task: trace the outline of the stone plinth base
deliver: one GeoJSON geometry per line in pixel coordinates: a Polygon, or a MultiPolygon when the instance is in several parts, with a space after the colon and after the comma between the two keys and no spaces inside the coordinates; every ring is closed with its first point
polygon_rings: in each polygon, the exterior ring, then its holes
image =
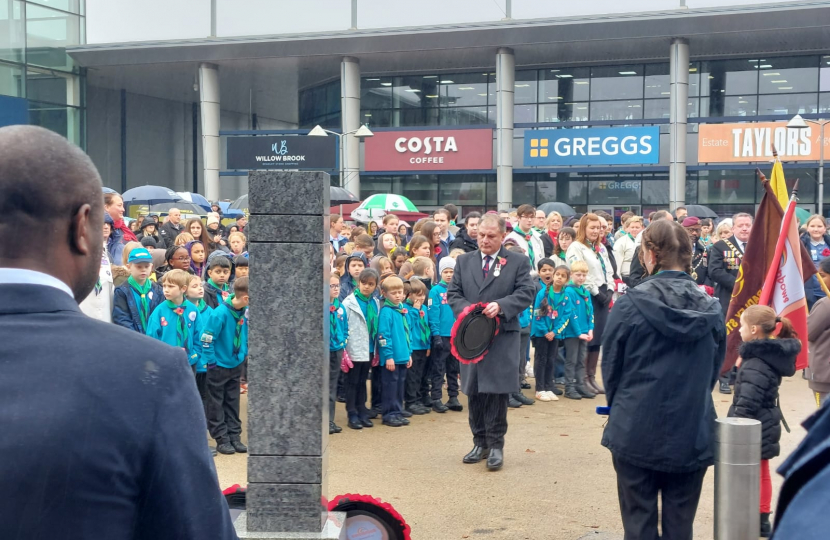
{"type": "Polygon", "coordinates": [[[346,531],[343,525],[346,518],[346,513],[342,512],[329,512],[327,520],[321,532],[310,532],[306,533],[286,532],[277,533],[263,532],[249,532],[247,529],[247,516],[246,512],[242,512],[238,517],[234,523],[237,534],[240,539],[278,540],[346,540],[346,531]]]}

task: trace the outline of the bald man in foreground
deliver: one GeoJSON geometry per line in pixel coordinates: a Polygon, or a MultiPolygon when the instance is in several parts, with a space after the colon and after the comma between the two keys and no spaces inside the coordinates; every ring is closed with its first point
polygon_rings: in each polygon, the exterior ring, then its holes
{"type": "Polygon", "coordinates": [[[202,405],[184,352],[126,329],[85,317],[77,305],[96,285],[102,250],[103,206],[101,180],[92,162],[82,151],[51,131],[31,126],[0,127],[0,432],[0,540],[72,539],[142,540],[237,539],[219,486],[205,435],[206,424],[202,405]]]}

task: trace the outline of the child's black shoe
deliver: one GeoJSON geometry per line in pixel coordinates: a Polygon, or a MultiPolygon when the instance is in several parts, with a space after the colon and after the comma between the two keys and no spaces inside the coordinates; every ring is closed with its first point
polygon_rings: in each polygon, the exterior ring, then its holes
{"type": "Polygon", "coordinates": [[[231,444],[234,450],[238,453],[247,453],[248,450],[246,445],[245,445],[239,440],[233,440],[232,439],[231,444]]]}
{"type": "Polygon", "coordinates": [[[216,450],[219,454],[230,455],[235,454],[236,452],[233,446],[230,442],[223,442],[225,443],[218,444],[216,450]]]}
{"type": "Polygon", "coordinates": [[[381,424],[391,427],[401,427],[404,425],[401,420],[400,420],[396,418],[392,418],[388,419],[384,419],[381,424]]]}

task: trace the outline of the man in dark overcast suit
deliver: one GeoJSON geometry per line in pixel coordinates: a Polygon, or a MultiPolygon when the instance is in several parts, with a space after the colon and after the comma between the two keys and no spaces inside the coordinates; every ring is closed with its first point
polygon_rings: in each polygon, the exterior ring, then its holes
{"type": "Polygon", "coordinates": [[[0,537],[4,540],[74,539],[140,540],[236,539],[228,509],[220,490],[206,438],[204,411],[184,352],[126,329],[85,317],[77,305],[95,287],[102,253],[103,203],[101,180],[92,162],[82,151],[51,131],[29,126],[0,127],[0,381],[0,537]]]}
{"type": "Polygon", "coordinates": [[[502,244],[506,233],[505,220],[493,214],[486,214],[481,219],[478,232],[478,250],[459,256],[453,278],[448,288],[447,298],[457,318],[470,304],[487,303],[484,315],[491,318],[500,317],[499,332],[494,338],[485,357],[478,363],[460,365],[462,390],[469,398],[469,422],[473,436],[474,447],[463,459],[463,463],[476,463],[486,458],[489,471],[502,468],[504,439],[507,429],[507,412],[509,395],[520,391],[519,371],[520,349],[520,327],[517,316],[534,302],[535,289],[530,274],[531,269],[528,257],[503,249],[502,244]]]}

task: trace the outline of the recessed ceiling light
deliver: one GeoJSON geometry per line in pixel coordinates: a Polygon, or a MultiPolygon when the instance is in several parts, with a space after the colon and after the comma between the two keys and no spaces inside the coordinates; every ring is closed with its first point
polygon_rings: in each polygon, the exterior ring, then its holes
{"type": "Polygon", "coordinates": [[[767,72],[762,74],[764,76],[780,76],[781,74],[777,72],[767,72]]]}
{"type": "Polygon", "coordinates": [[[514,84],[514,87],[519,88],[528,87],[531,85],[527,84],[514,84]]]}
{"type": "Polygon", "coordinates": [[[771,83],[781,84],[782,83],[786,83],[789,81],[785,80],[772,80],[771,83]]]}
{"type": "Polygon", "coordinates": [[[423,76],[424,79],[429,79],[438,78],[438,76],[423,76]]]}
{"type": "Polygon", "coordinates": [[[443,84],[452,84],[455,82],[451,80],[441,80],[440,83],[443,84]]]}
{"type": "Polygon", "coordinates": [[[577,107],[578,110],[585,110],[588,108],[586,107],[577,107]]]}
{"type": "Polygon", "coordinates": [[[372,114],[371,113],[367,113],[363,116],[368,117],[372,117],[372,114]]]}
{"type": "Polygon", "coordinates": [[[661,92],[661,95],[669,95],[672,93],[670,92],[661,92]]]}
{"type": "Polygon", "coordinates": [[[548,99],[555,100],[559,100],[564,99],[560,96],[548,96],[548,99]]]}
{"type": "Polygon", "coordinates": [[[759,68],[763,69],[772,68],[773,66],[769,64],[764,64],[759,66],[761,67],[759,68]]]}
{"type": "Polygon", "coordinates": [[[697,72],[697,68],[695,67],[691,68],[690,67],[689,72],[692,73],[697,72]]]}
{"type": "Polygon", "coordinates": [[[419,93],[422,91],[418,89],[414,89],[410,88],[405,90],[406,92],[415,93],[419,93]]]}
{"type": "Polygon", "coordinates": [[[475,88],[473,87],[459,87],[458,90],[475,90],[475,88]]]}
{"type": "Polygon", "coordinates": [[[555,75],[559,78],[571,78],[574,76],[570,74],[562,74],[560,75],[555,75]]]}
{"type": "Polygon", "coordinates": [[[791,86],[787,87],[780,87],[777,89],[782,90],[791,90],[794,88],[791,86]]]}
{"type": "Polygon", "coordinates": [[[386,86],[387,87],[392,86],[392,83],[390,82],[382,82],[381,84],[382,86],[386,86]]]}
{"type": "Polygon", "coordinates": [[[370,81],[378,81],[381,79],[377,78],[368,78],[365,80],[370,81]]]}
{"type": "Polygon", "coordinates": [[[738,104],[747,104],[748,102],[749,101],[743,100],[739,100],[738,104]]]}
{"type": "Polygon", "coordinates": [[[557,69],[556,69],[551,69],[550,72],[552,73],[556,73],[561,71],[557,69]]]}
{"type": "Polygon", "coordinates": [[[760,61],[758,60],[748,60],[749,63],[757,63],[760,61]]]}
{"type": "Polygon", "coordinates": [[[487,96],[487,94],[485,93],[480,93],[476,95],[480,96],[487,96]]]}
{"type": "Polygon", "coordinates": [[[440,97],[437,95],[426,95],[425,97],[427,98],[434,99],[440,97]]]}
{"type": "Polygon", "coordinates": [[[620,71],[619,74],[622,75],[635,75],[638,73],[635,71],[620,71]]]}
{"type": "Polygon", "coordinates": [[[574,81],[574,84],[583,85],[589,84],[588,81],[574,81]]]}

